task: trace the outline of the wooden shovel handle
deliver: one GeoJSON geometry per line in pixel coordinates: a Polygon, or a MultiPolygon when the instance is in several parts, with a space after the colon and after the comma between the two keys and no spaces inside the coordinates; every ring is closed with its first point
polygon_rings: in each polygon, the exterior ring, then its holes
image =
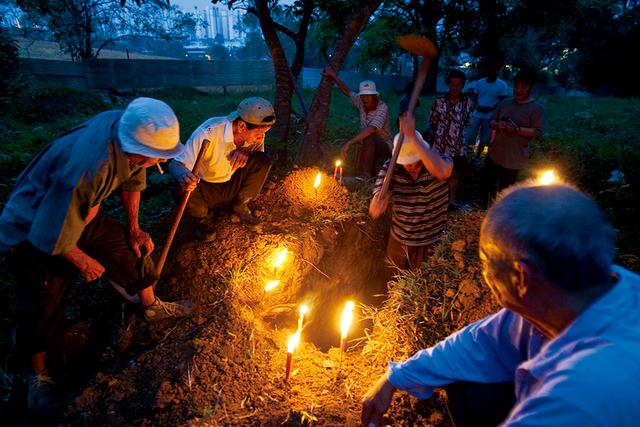
{"type": "MultiPolygon", "coordinates": [[[[407,113],[413,114],[418,101],[419,95],[424,85],[431,62],[431,58],[424,57],[422,65],[418,72],[408,106],[407,113]]],[[[404,134],[400,132],[397,143],[394,149],[389,166],[386,173],[381,190],[377,195],[379,200],[383,200],[387,193],[392,179],[394,167],[395,167],[400,150],[404,140],[404,134]]]]}
{"type": "MultiPolygon", "coordinates": [[[[192,191],[186,191],[182,196],[180,201],[176,209],[173,222],[161,254],[156,264],[156,274],[159,278],[167,258],[169,250],[178,228],[180,222],[192,191]]],[[[193,167],[191,173],[196,176],[198,175],[203,160],[203,156],[210,144],[209,139],[204,139],[193,167]]]]}

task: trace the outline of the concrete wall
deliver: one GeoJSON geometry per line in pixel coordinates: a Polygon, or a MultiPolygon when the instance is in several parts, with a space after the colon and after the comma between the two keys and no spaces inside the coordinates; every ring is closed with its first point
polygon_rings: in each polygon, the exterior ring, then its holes
{"type": "Polygon", "coordinates": [[[175,87],[207,87],[264,86],[274,84],[273,64],[269,61],[190,61],[168,60],[137,60],[113,59],[95,60],[88,63],[31,59],[22,59],[21,64],[21,72],[30,76],[34,81],[50,84],[57,84],[79,88],[102,89],[158,88],[175,87]]]}
{"type": "MultiPolygon", "coordinates": [[[[407,83],[411,82],[411,77],[373,74],[363,74],[352,72],[341,71],[339,74],[340,77],[350,89],[356,92],[358,91],[359,83],[363,80],[372,80],[376,83],[377,91],[390,91],[403,92],[407,83]]],[[[304,67],[302,73],[302,86],[308,88],[315,89],[319,84],[321,77],[322,68],[314,68],[304,67]]]]}

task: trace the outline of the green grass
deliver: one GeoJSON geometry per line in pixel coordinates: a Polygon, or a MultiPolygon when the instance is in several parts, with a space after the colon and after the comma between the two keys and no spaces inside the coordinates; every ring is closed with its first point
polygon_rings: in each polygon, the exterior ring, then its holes
{"type": "MultiPolygon", "coordinates": [[[[592,195],[604,208],[619,232],[618,240],[621,251],[628,254],[637,254],[640,247],[640,232],[636,231],[635,222],[638,212],[635,202],[638,198],[640,149],[640,122],[637,118],[640,110],[640,99],[547,97],[541,99],[546,111],[547,123],[544,140],[536,142],[533,147],[530,163],[523,173],[532,175],[539,169],[554,166],[565,179],[592,195]],[[619,188],[607,182],[613,170],[621,170],[625,175],[627,187],[619,188]]],[[[44,114],[34,119],[34,111],[23,112],[16,106],[29,104],[19,102],[5,107],[0,113],[0,121],[13,127],[16,131],[3,131],[0,135],[0,207],[4,205],[17,176],[35,154],[49,141],[94,114],[98,104],[84,93],[78,95],[79,103],[73,116],[44,114]]],[[[133,97],[141,95],[151,96],[164,100],[174,109],[180,121],[181,137],[184,143],[196,127],[209,117],[227,115],[245,96],[262,96],[273,101],[273,92],[208,94],[191,89],[167,89],[158,91],[133,93],[112,99],[108,108],[124,108],[133,97]]],[[[331,112],[326,130],[320,140],[330,159],[338,156],[341,145],[359,130],[359,116],[348,100],[335,88],[331,102],[331,112]]],[[[159,207],[170,205],[169,178],[154,177],[152,170],[149,189],[143,198],[142,215],[143,223],[155,220],[159,207]]],[[[400,95],[386,92],[382,97],[389,107],[392,132],[396,132],[396,120],[400,95]]],[[[418,129],[424,129],[427,113],[433,102],[433,96],[422,99],[416,114],[418,129]]],[[[298,119],[293,121],[288,151],[291,158],[295,152],[297,137],[302,133],[303,121],[298,119]]],[[[313,90],[304,90],[303,95],[307,109],[311,104],[313,90]]],[[[267,135],[267,145],[279,149],[267,135]]],[[[293,98],[294,110],[299,111],[298,100],[293,98]]],[[[349,172],[352,161],[347,160],[345,172],[349,172]]],[[[70,102],[66,96],[65,106],[70,102]]]]}

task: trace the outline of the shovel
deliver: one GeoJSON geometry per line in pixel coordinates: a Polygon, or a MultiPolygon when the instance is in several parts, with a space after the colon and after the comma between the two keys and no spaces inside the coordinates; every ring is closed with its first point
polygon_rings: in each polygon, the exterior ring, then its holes
{"type": "MultiPolygon", "coordinates": [[[[425,82],[427,74],[433,59],[437,57],[438,53],[437,49],[433,43],[425,37],[413,34],[397,36],[396,41],[401,47],[413,55],[422,56],[423,59],[422,64],[418,72],[410,99],[407,111],[408,114],[413,114],[421,91],[425,82]]],[[[398,142],[393,152],[389,167],[385,176],[381,190],[377,194],[378,200],[384,200],[388,192],[393,172],[404,138],[404,133],[399,133],[398,142]]]]}
{"type": "MultiPolygon", "coordinates": [[[[178,228],[180,222],[192,191],[185,191],[177,207],[172,225],[164,246],[161,254],[156,264],[156,269],[155,271],[158,278],[160,277],[162,271],[168,255],[169,250],[178,228]]],[[[204,139],[191,172],[193,175],[198,176],[203,159],[203,155],[211,143],[208,139],[204,139]]]]}

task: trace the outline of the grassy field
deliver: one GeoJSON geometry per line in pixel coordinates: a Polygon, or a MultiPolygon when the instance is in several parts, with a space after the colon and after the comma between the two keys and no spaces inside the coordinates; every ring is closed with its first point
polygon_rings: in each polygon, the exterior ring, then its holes
{"type": "MultiPolygon", "coordinates": [[[[619,232],[618,241],[622,254],[639,254],[640,234],[635,226],[638,195],[640,151],[640,123],[637,119],[640,108],[640,100],[634,99],[547,97],[541,99],[546,111],[547,125],[544,140],[534,143],[531,160],[523,175],[533,175],[539,169],[553,166],[567,180],[595,197],[605,209],[619,232]],[[625,179],[624,185],[607,182],[614,170],[623,171],[625,179]]],[[[59,90],[50,94],[35,90],[21,96],[26,99],[18,100],[0,112],[0,119],[5,129],[0,134],[0,207],[4,205],[16,177],[42,146],[69,128],[103,109],[123,108],[130,99],[143,93],[108,98],[63,90],[64,102],[55,102],[62,97],[59,90]]],[[[180,120],[182,140],[186,141],[193,130],[208,117],[228,114],[247,93],[231,93],[226,96],[207,94],[189,89],[168,89],[144,94],[163,99],[174,109],[180,120]]],[[[359,129],[358,116],[347,99],[336,90],[332,99],[331,114],[322,141],[329,156],[336,156],[342,143],[359,129]]],[[[151,194],[143,196],[147,202],[142,214],[154,218],[152,211],[157,205],[149,200],[152,195],[161,198],[161,204],[165,206],[168,196],[159,188],[153,189],[153,183],[164,184],[169,178],[152,176],[151,194]]],[[[433,98],[425,97],[416,114],[419,127],[423,129],[433,98]]],[[[390,109],[393,129],[400,96],[388,92],[383,97],[390,109]]],[[[300,119],[294,125],[288,151],[292,156],[303,124],[300,119]]],[[[312,91],[304,92],[307,106],[311,103],[312,91]]],[[[272,99],[272,92],[250,93],[272,99]]],[[[291,164],[281,164],[280,168],[287,168],[291,164]]]]}

